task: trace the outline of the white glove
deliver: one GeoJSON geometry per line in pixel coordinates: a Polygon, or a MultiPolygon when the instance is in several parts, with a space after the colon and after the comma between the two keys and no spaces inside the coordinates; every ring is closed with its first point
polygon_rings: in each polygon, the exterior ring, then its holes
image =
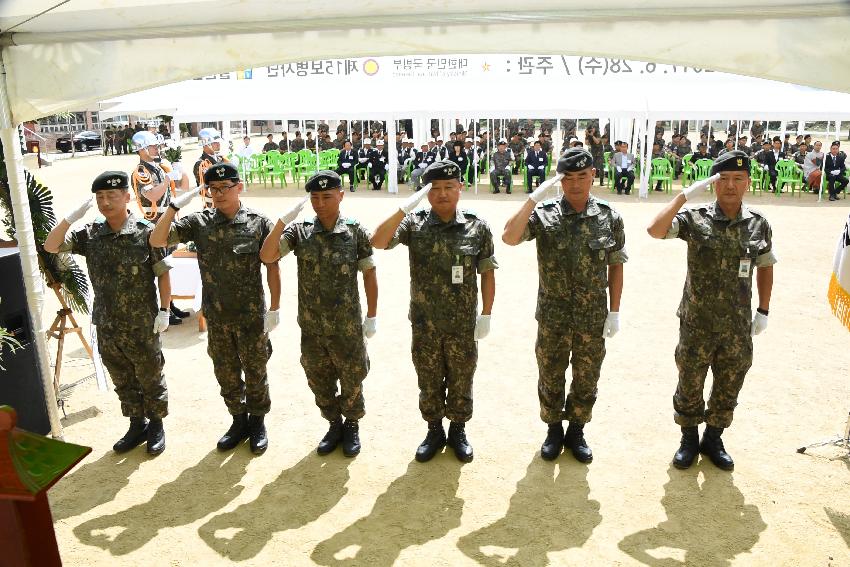
{"type": "Polygon", "coordinates": [[[620,327],[619,320],[619,312],[609,312],[606,318],[603,328],[603,338],[611,338],[618,332],[620,327]]]}
{"type": "Polygon", "coordinates": [[[93,205],[93,199],[90,195],[85,201],[80,204],[77,208],[67,214],[64,219],[68,224],[72,224],[78,220],[84,217],[87,212],[93,205]]]}
{"type": "Polygon", "coordinates": [[[282,215],[279,220],[285,225],[287,225],[296,219],[310,197],[309,198],[309,194],[300,201],[291,209],[287,212],[282,215]]]}
{"type": "Polygon", "coordinates": [[[616,168],[617,172],[621,172],[623,171],[622,167],[618,166],[616,166],[616,168]]]}
{"type": "Polygon", "coordinates": [[[511,170],[511,166],[509,165],[505,167],[505,171],[510,172],[511,170]]]}
{"type": "Polygon", "coordinates": [[[340,165],[342,165],[343,169],[344,168],[348,169],[346,168],[350,167],[350,164],[348,163],[344,163],[340,165]]]}
{"type": "Polygon", "coordinates": [[[711,187],[709,186],[721,177],[719,173],[693,184],[688,187],[683,189],[683,193],[687,201],[689,201],[702,195],[711,187]]]}
{"type": "Polygon", "coordinates": [[[840,172],[840,170],[837,169],[835,170],[830,171],[831,176],[832,175],[838,175],[840,172]]]}
{"type": "Polygon", "coordinates": [[[495,172],[495,166],[491,166],[489,170],[491,173],[494,172],[495,172]]]}
{"type": "Polygon", "coordinates": [[[751,336],[755,336],[763,332],[767,329],[768,323],[768,316],[758,312],[756,312],[751,325],[751,336]]]}
{"type": "Polygon", "coordinates": [[[266,312],[264,318],[263,329],[264,333],[269,333],[275,329],[279,324],[280,318],[280,314],[278,310],[270,310],[266,312]]]}
{"type": "Polygon", "coordinates": [[[178,210],[182,208],[188,204],[200,191],[203,186],[200,186],[172,199],[171,205],[178,210]]]}
{"type": "Polygon", "coordinates": [[[474,332],[474,340],[480,340],[485,338],[488,336],[490,329],[490,323],[491,315],[478,315],[476,321],[474,332]]]}
{"type": "Polygon", "coordinates": [[[560,173],[545,181],[536,189],[528,196],[536,203],[541,202],[544,198],[545,193],[547,192],[549,188],[562,180],[563,174],[560,173]]]}
{"type": "Polygon", "coordinates": [[[770,168],[766,165],[763,165],[761,166],[764,171],[768,171],[769,169],[770,168]]]}
{"type": "Polygon", "coordinates": [[[419,190],[405,200],[399,209],[406,214],[410,214],[414,210],[418,204],[428,193],[431,187],[431,183],[428,183],[419,190]]]}
{"type": "Polygon", "coordinates": [[[167,310],[165,311],[159,311],[154,321],[153,328],[153,333],[155,334],[163,332],[167,330],[169,326],[170,316],[167,310]]]}
{"type": "Polygon", "coordinates": [[[377,330],[377,317],[365,317],[362,326],[364,338],[372,338],[376,334],[377,330]]]}

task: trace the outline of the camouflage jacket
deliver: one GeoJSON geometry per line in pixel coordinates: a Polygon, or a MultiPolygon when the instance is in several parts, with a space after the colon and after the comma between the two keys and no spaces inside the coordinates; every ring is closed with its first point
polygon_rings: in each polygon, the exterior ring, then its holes
{"type": "Polygon", "coordinates": [[[210,321],[226,323],[245,323],[261,319],[266,312],[265,297],[261,274],[259,252],[261,245],[273,226],[270,220],[262,214],[242,205],[233,219],[228,219],[216,209],[206,209],[186,216],[172,224],[168,240],[168,246],[193,241],[197,249],[198,262],[203,286],[202,307],[204,314],[210,321]]]}
{"type": "Polygon", "coordinates": [[[153,224],[137,217],[131,211],[126,222],[119,232],[114,232],[103,217],[71,233],[59,250],[85,256],[89,276],[94,294],[92,321],[95,325],[117,328],[137,328],[151,325],[158,312],[159,302],[154,278],[167,272],[171,268],[164,249],[150,247],[148,240],[153,224]]]}
{"type": "Polygon", "coordinates": [[[523,236],[525,240],[536,239],[539,281],[537,309],[535,317],[542,324],[559,326],[592,327],[601,324],[607,315],[607,266],[625,263],[628,259],[625,247],[625,235],[622,217],[606,202],[590,195],[584,211],[577,213],[565,199],[550,199],[539,204],[532,213],[523,236]]]}
{"type": "Polygon", "coordinates": [[[755,268],[773,265],[777,260],[773,252],[771,227],[762,214],[742,204],[737,217],[732,220],[727,218],[716,202],[685,208],[676,216],[665,238],[679,238],[688,243],[687,272],[682,299],[677,314],[683,322],[714,331],[734,331],[748,334],[751,320],[752,275],[755,268]]]}
{"type": "Polygon", "coordinates": [[[495,167],[495,173],[504,173],[505,168],[512,164],[514,160],[513,155],[510,151],[501,152],[497,150],[493,152],[490,164],[491,168],[495,167]]]}
{"type": "Polygon", "coordinates": [[[280,242],[280,253],[283,257],[292,250],[297,258],[298,274],[298,322],[303,331],[315,335],[359,335],[361,331],[361,310],[357,278],[357,270],[364,272],[375,267],[369,233],[356,220],[340,216],[332,230],[326,230],[317,218],[289,224],[283,232],[280,242]]]}
{"type": "Polygon", "coordinates": [[[470,211],[457,209],[455,217],[448,222],[444,222],[430,210],[420,210],[405,216],[387,248],[392,248],[400,243],[409,246],[410,276],[410,305],[409,318],[413,327],[455,333],[472,332],[476,322],[478,285],[476,274],[499,268],[494,253],[494,246],[492,234],[486,222],[470,211]],[[462,283],[452,283],[452,266],[462,266],[462,283]]]}

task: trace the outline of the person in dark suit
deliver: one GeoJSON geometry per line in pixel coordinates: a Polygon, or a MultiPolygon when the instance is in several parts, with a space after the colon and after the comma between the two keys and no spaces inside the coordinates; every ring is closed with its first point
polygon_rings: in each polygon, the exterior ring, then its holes
{"type": "Polygon", "coordinates": [[[543,151],[541,141],[538,140],[533,143],[533,147],[528,149],[525,156],[526,168],[526,193],[532,193],[532,180],[536,178],[536,185],[538,188],[545,179],[545,174],[548,163],[548,155],[543,151]]]}
{"type": "Polygon", "coordinates": [[[340,152],[338,158],[338,166],[336,172],[340,177],[341,181],[344,175],[348,176],[349,182],[349,187],[351,192],[355,191],[356,178],[355,177],[355,167],[358,162],[357,153],[352,149],[352,145],[349,140],[345,140],[343,144],[343,148],[340,152]]]}
{"type": "Polygon", "coordinates": [[[782,158],[783,160],[785,156],[782,150],[782,140],[777,135],[773,139],[773,147],[767,151],[762,150],[763,154],[762,168],[767,172],[770,178],[770,185],[771,189],[776,190],[776,186],[777,174],[776,165],[782,158]]]}
{"type": "Polygon", "coordinates": [[[377,147],[369,152],[370,180],[372,184],[372,190],[376,191],[380,191],[386,176],[388,160],[388,153],[384,146],[384,140],[379,138],[376,143],[377,147]]]}
{"type": "Polygon", "coordinates": [[[829,193],[829,201],[838,201],[838,194],[844,190],[848,184],[848,179],[846,176],[846,168],[845,161],[847,155],[839,151],[840,147],[839,142],[835,141],[831,144],[830,153],[825,156],[825,171],[827,178],[827,186],[829,193]]]}

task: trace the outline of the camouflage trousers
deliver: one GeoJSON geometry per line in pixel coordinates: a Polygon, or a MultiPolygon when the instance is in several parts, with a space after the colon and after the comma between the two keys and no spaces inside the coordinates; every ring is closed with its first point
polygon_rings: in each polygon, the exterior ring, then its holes
{"type": "Polygon", "coordinates": [[[168,415],[168,395],[166,383],[163,373],[164,361],[159,334],[154,334],[149,326],[131,329],[120,329],[102,325],[97,326],[98,348],[102,361],[109,372],[121,405],[122,415],[129,417],[144,417],[161,419],[168,415]]]}
{"type": "Polygon", "coordinates": [[[220,323],[208,321],[208,354],[212,360],[215,375],[220,386],[220,393],[231,415],[236,415],[245,412],[256,415],[266,415],[270,409],[270,400],[266,366],[272,352],[272,347],[267,334],[263,332],[263,321],[262,319],[249,323],[220,323]]]}
{"type": "Polygon", "coordinates": [[[417,374],[420,393],[419,398],[419,407],[423,419],[429,422],[438,421],[445,417],[454,422],[465,423],[471,419],[473,410],[473,379],[477,363],[477,345],[472,332],[459,334],[413,327],[411,348],[412,360],[417,374]]]}
{"type": "Polygon", "coordinates": [[[679,374],[678,384],[673,400],[675,423],[685,427],[698,425],[704,421],[709,425],[724,428],[731,426],[734,409],[747,372],[752,365],[753,351],[752,338],[748,331],[715,332],[681,322],[679,342],[675,350],[675,358],[679,374]],[[707,410],[703,393],[709,367],[712,371],[713,379],[707,410]]]}
{"type": "Polygon", "coordinates": [[[333,335],[329,336],[315,335],[301,331],[301,356],[300,361],[307,377],[308,384],[315,397],[315,401],[323,417],[329,421],[337,420],[341,416],[355,420],[362,418],[365,414],[365,406],[362,388],[362,383],[369,371],[370,365],[364,338],[360,333],[352,336],[333,335]]]}
{"type": "Polygon", "coordinates": [[[540,416],[543,421],[550,424],[565,420],[586,423],[590,421],[592,416],[592,409],[597,397],[597,386],[606,350],[601,328],[573,330],[567,327],[558,327],[539,324],[535,348],[539,374],[538,385],[538,394],[540,406],[540,416]],[[572,363],[572,380],[567,395],[565,372],[572,363]]]}

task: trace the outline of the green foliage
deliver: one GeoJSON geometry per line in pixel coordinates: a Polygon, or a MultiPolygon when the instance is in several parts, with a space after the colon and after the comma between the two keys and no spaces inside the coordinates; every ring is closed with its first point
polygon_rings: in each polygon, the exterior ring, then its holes
{"type": "Polygon", "coordinates": [[[182,155],[182,148],[179,146],[175,147],[169,147],[165,149],[164,153],[164,157],[171,163],[173,163],[181,161],[182,155]]]}
{"type": "MultiPolygon", "coordinates": [[[[52,203],[52,194],[48,188],[40,184],[29,172],[25,170],[25,178],[34,236],[41,272],[48,285],[60,283],[60,292],[70,308],[78,312],[87,313],[86,297],[89,289],[87,277],[72,257],[67,253],[51,254],[44,250],[43,245],[48,234],[56,223],[56,219],[52,203]]],[[[15,228],[9,183],[3,159],[2,145],[0,145],[0,208],[2,208],[2,223],[9,238],[15,238],[15,228]]]]}

